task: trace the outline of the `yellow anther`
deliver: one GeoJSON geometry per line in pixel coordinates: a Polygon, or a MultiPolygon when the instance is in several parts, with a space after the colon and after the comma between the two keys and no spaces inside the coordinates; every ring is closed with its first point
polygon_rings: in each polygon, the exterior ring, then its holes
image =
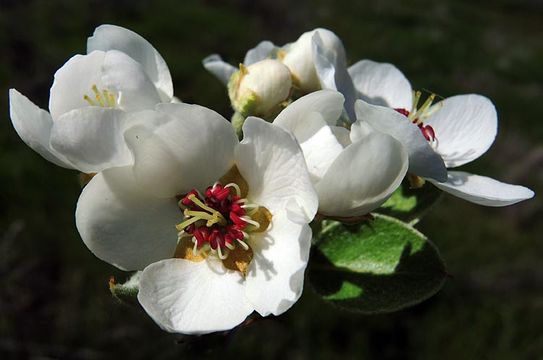
{"type": "Polygon", "coordinates": [[[97,105],[88,95],[84,95],[83,99],[89,103],[89,105],[93,106],[97,106],[97,105]]]}
{"type": "Polygon", "coordinates": [[[94,94],[94,98],[86,94],[83,97],[84,100],[92,106],[109,107],[116,107],[117,98],[115,94],[106,89],[100,91],[95,83],[91,88],[91,89],[94,94]]]}
{"type": "Polygon", "coordinates": [[[116,104],[116,99],[114,94],[109,92],[107,97],[109,106],[112,107],[114,107],[116,104]]]}
{"type": "Polygon", "coordinates": [[[95,94],[95,97],[99,104],[103,107],[105,106],[100,93],[96,85],[95,84],[92,86],[92,90],[95,94]]]}

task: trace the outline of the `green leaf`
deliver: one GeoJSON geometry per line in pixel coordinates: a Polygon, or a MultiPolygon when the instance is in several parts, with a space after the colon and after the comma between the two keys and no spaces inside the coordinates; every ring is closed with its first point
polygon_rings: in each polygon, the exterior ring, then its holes
{"type": "Polygon", "coordinates": [[[420,188],[415,189],[411,188],[408,181],[404,181],[402,184],[384,204],[378,209],[375,212],[395,217],[414,226],[441,197],[442,193],[438,188],[427,182],[420,188]]]}
{"type": "Polygon", "coordinates": [[[395,311],[418,303],[435,294],[441,287],[446,277],[445,266],[436,248],[425,236],[410,226],[396,219],[382,215],[376,215],[375,220],[361,225],[347,226],[337,222],[327,221],[312,251],[309,269],[309,279],[317,293],[326,301],[345,309],[361,313],[378,313],[395,311]]]}
{"type": "Polygon", "coordinates": [[[139,306],[139,301],[138,303],[137,297],[139,290],[139,283],[141,272],[136,272],[131,276],[129,280],[122,284],[116,283],[113,277],[110,278],[109,285],[110,290],[112,294],[116,299],[122,303],[134,306],[139,306]]]}

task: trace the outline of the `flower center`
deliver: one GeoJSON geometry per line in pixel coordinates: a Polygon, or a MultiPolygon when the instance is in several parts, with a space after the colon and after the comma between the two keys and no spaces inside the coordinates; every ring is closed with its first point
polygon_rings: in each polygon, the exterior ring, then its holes
{"type": "Polygon", "coordinates": [[[98,106],[106,108],[114,108],[117,103],[117,98],[116,94],[106,89],[100,91],[97,87],[95,83],[91,88],[94,96],[90,96],[86,94],[82,98],[91,106],[98,106]]]}
{"type": "Polygon", "coordinates": [[[249,251],[250,247],[247,243],[250,233],[265,231],[270,223],[271,215],[266,208],[250,203],[246,198],[242,198],[241,188],[233,182],[223,186],[219,181],[212,186],[207,188],[203,194],[194,189],[179,197],[178,205],[183,211],[184,221],[177,225],[178,238],[181,242],[185,237],[193,239],[192,256],[196,257],[210,253],[216,255],[223,261],[235,250],[249,251]]]}
{"type": "Polygon", "coordinates": [[[421,95],[421,91],[415,91],[413,99],[412,107],[411,111],[403,108],[399,108],[393,109],[405,116],[413,123],[418,126],[421,132],[427,141],[432,142],[437,141],[436,135],[434,129],[429,125],[424,125],[424,121],[432,115],[438,110],[439,110],[440,106],[431,106],[434,100],[436,95],[432,94],[426,99],[420,108],[417,107],[420,101],[421,95]]]}

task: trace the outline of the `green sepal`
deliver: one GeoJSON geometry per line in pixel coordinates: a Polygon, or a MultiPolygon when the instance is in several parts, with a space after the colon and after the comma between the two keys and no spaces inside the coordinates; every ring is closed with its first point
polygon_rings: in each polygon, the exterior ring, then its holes
{"type": "Polygon", "coordinates": [[[129,305],[136,306],[140,306],[137,297],[139,290],[139,283],[141,272],[135,272],[129,279],[129,280],[122,284],[116,282],[114,277],[112,276],[109,281],[109,288],[112,295],[120,302],[129,305]]]}
{"type": "Polygon", "coordinates": [[[247,73],[246,67],[242,64],[240,64],[240,70],[233,73],[227,85],[227,88],[232,107],[236,112],[241,114],[245,118],[251,115],[255,115],[255,110],[261,100],[258,95],[251,91],[243,90],[240,91],[240,85],[243,78],[247,73]]]}
{"type": "Polygon", "coordinates": [[[231,124],[234,129],[239,140],[243,140],[243,133],[242,128],[244,123],[246,119],[241,113],[237,112],[236,112],[232,115],[231,120],[231,124]]]}
{"type": "Polygon", "coordinates": [[[308,273],[310,282],[317,293],[327,302],[346,310],[366,314],[392,312],[418,303],[434,295],[442,286],[446,277],[445,266],[436,248],[425,236],[409,225],[391,217],[377,214],[374,220],[363,224],[349,226],[333,221],[327,221],[312,250],[308,273]]]}

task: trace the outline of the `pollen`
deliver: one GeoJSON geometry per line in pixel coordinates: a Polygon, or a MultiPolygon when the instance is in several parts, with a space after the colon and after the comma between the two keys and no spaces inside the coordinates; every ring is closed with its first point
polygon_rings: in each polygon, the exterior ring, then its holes
{"type": "Polygon", "coordinates": [[[93,84],[91,88],[92,92],[92,97],[87,94],[84,95],[83,98],[90,106],[97,106],[107,108],[114,108],[117,103],[117,98],[116,94],[106,89],[99,90],[96,84],[93,84]]]}

